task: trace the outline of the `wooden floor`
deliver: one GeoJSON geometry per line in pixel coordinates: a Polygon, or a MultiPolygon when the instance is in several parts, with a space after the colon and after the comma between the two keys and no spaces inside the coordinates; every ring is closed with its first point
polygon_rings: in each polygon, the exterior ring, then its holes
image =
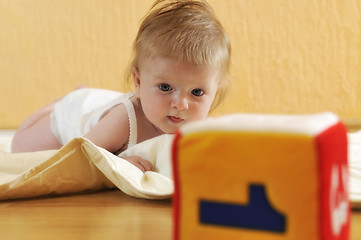
{"type": "MultiPolygon", "coordinates": [[[[152,239],[160,240],[165,239],[169,240],[172,239],[172,208],[170,200],[162,201],[155,201],[135,199],[115,190],[102,192],[67,196],[10,201],[6,201],[0,202],[0,229],[1,239],[19,239],[23,240],[32,239],[40,240],[45,239],[53,239],[51,240],[64,239],[68,240],[75,239],[79,240],[86,239],[98,239],[105,240],[124,239],[128,240],[135,239],[152,239]]],[[[361,211],[353,211],[351,221],[351,240],[361,240],[361,211]]]]}
{"type": "Polygon", "coordinates": [[[0,202],[0,239],[18,239],[25,240],[32,239],[40,240],[44,239],[49,240],[70,240],[74,239],[79,240],[85,239],[87,240],[98,239],[102,240],[139,239],[163,239],[170,240],[172,235],[172,218],[171,201],[156,201],[136,199],[128,196],[119,191],[106,191],[106,192],[58,197],[13,201],[0,202]]]}
{"type": "Polygon", "coordinates": [[[361,240],[361,210],[354,210],[352,211],[351,220],[351,240],[361,240]]]}

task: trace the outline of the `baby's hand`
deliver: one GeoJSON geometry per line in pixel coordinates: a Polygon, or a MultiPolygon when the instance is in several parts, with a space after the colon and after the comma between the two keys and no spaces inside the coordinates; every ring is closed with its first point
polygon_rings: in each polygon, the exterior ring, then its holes
{"type": "Polygon", "coordinates": [[[153,167],[152,163],[139,157],[140,156],[131,156],[127,157],[121,157],[131,163],[140,169],[143,173],[147,171],[151,171],[153,168],[153,167]]]}

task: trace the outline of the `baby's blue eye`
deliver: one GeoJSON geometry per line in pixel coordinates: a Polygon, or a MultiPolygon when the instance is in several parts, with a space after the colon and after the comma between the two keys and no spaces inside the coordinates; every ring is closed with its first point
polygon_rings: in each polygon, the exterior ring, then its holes
{"type": "Polygon", "coordinates": [[[193,89],[192,92],[193,95],[196,96],[202,96],[204,93],[204,91],[200,89],[193,89]]]}
{"type": "Polygon", "coordinates": [[[168,84],[160,84],[159,87],[160,90],[166,92],[167,92],[172,90],[172,87],[168,84]]]}

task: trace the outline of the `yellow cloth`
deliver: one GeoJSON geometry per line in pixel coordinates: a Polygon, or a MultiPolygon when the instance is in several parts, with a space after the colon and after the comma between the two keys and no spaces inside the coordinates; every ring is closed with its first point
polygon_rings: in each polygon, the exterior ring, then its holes
{"type": "Polygon", "coordinates": [[[139,169],[125,160],[118,157],[103,149],[96,146],[88,140],[84,138],[76,138],[59,150],[54,150],[24,153],[12,153],[0,152],[0,200],[9,199],[33,197],[51,194],[57,194],[74,193],[89,190],[94,191],[107,188],[112,188],[117,187],[124,192],[132,196],[140,198],[155,199],[169,198],[173,192],[173,182],[170,175],[171,170],[170,156],[169,158],[170,147],[173,137],[172,135],[163,135],[136,145],[121,154],[121,156],[134,155],[138,155],[152,162],[154,166],[154,172],[147,172],[143,174],[139,169]]]}

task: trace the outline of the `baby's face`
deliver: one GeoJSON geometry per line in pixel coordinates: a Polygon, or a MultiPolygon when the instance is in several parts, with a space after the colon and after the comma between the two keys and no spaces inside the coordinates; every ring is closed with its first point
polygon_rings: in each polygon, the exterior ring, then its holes
{"type": "Polygon", "coordinates": [[[181,63],[171,58],[163,57],[152,57],[142,61],[138,70],[134,72],[136,88],[136,96],[140,99],[144,113],[150,122],[165,133],[174,133],[179,127],[188,122],[206,119],[218,88],[218,69],[214,70],[201,68],[187,63],[181,63]]]}

